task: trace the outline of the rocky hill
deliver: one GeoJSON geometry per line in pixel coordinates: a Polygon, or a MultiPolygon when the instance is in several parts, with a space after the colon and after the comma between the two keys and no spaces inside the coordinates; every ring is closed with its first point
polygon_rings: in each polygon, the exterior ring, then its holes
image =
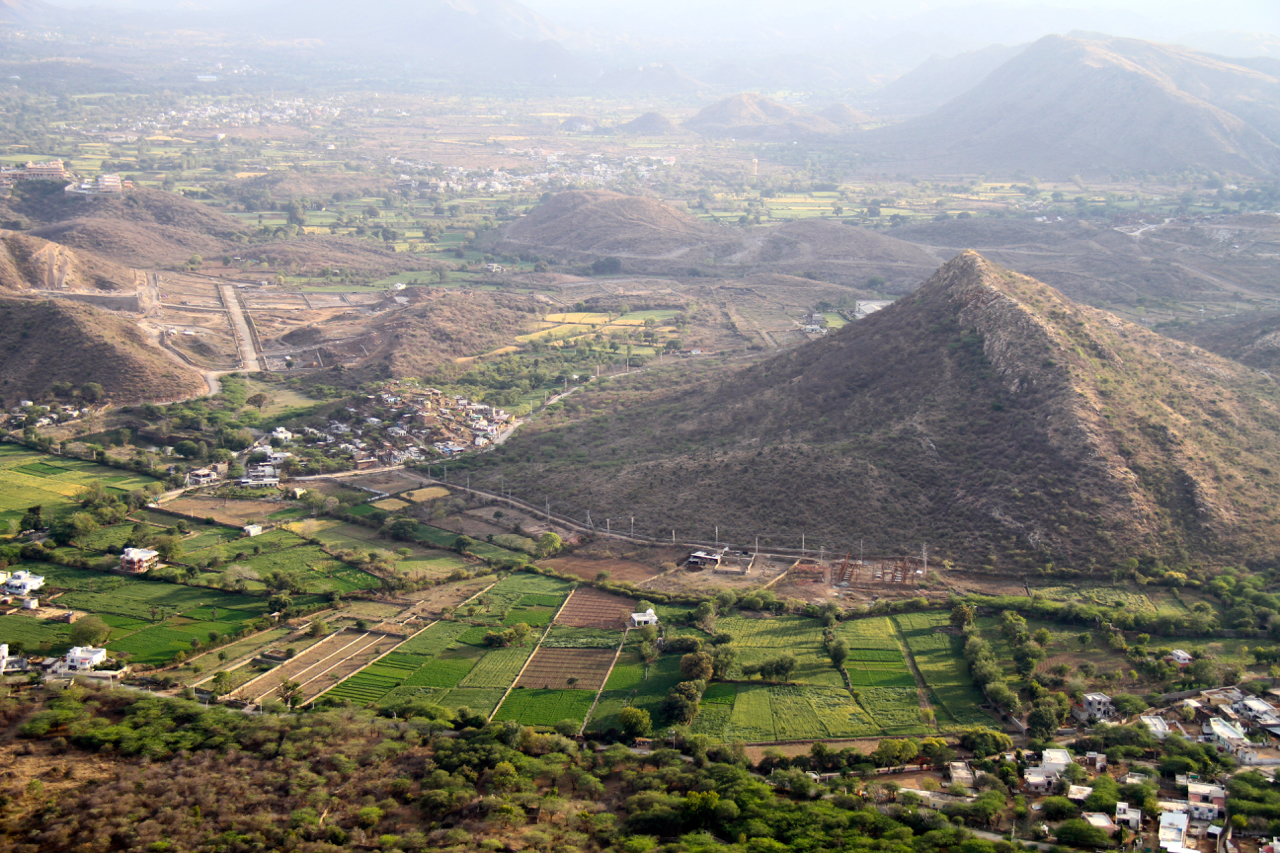
{"type": "Polygon", "coordinates": [[[843,103],[836,103],[821,111],[817,115],[841,127],[855,127],[861,124],[865,124],[871,120],[867,114],[856,110],[843,103]]]}
{"type": "Polygon", "coordinates": [[[119,402],[142,400],[177,400],[204,393],[208,388],[199,373],[172,359],[150,342],[129,319],[85,305],[61,300],[34,301],[0,297],[0,379],[0,395],[7,401],[39,395],[56,382],[65,381],[79,386],[92,381],[101,385],[109,399],[119,402]]]}
{"type": "Polygon", "coordinates": [[[934,56],[867,98],[885,113],[901,115],[921,114],[937,108],[970,90],[996,69],[1026,49],[1026,45],[1009,46],[992,45],[985,48],[949,57],[934,56]]]}
{"type": "Polygon", "coordinates": [[[680,275],[697,266],[720,277],[736,277],[762,272],[815,276],[836,284],[861,285],[872,275],[885,276],[894,292],[908,292],[933,271],[944,257],[933,251],[876,231],[825,220],[803,220],[771,226],[731,227],[710,224],[660,201],[605,191],[574,191],[559,194],[527,215],[484,237],[485,243],[501,251],[528,252],[586,261],[609,256],[620,258],[625,272],[680,275]]]}
{"type": "Polygon", "coordinates": [[[25,234],[9,231],[0,231],[0,291],[49,290],[100,290],[105,291],[134,290],[138,284],[134,272],[126,267],[25,234]]]}
{"type": "Polygon", "coordinates": [[[1163,334],[1198,346],[1251,367],[1270,372],[1280,369],[1280,312],[1266,311],[1239,314],[1186,325],[1161,328],[1163,334]]]}
{"type": "Polygon", "coordinates": [[[686,127],[708,137],[731,137],[744,139],[777,140],[808,139],[839,135],[841,127],[826,118],[802,112],[754,93],[741,93],[722,100],[705,108],[685,123],[686,127]]]}
{"type": "Polygon", "coordinates": [[[895,163],[895,168],[927,173],[950,170],[968,172],[1024,170],[1052,178],[1131,171],[1172,172],[1191,166],[1247,175],[1269,174],[1280,166],[1280,77],[1184,48],[1128,39],[1100,39],[1046,36],[1000,66],[970,90],[930,113],[895,126],[870,131],[857,143],[861,151],[895,163]]]}
{"type": "Polygon", "coordinates": [[[615,132],[621,134],[645,136],[664,136],[682,133],[680,126],[658,112],[649,112],[621,125],[616,128],[615,132]]]}
{"type": "Polygon", "coordinates": [[[14,195],[0,204],[0,219],[24,222],[30,224],[29,234],[76,249],[88,251],[121,264],[139,267],[151,267],[184,262],[194,254],[211,255],[221,252],[242,226],[234,219],[179,195],[141,187],[119,197],[66,195],[56,183],[31,182],[16,189],[14,195]]]}
{"type": "Polygon", "coordinates": [[[805,532],[810,547],[851,548],[864,538],[879,550],[917,551],[927,541],[936,557],[1018,573],[1052,563],[1104,571],[1129,558],[1270,562],[1280,522],[1274,510],[1280,466],[1280,392],[1266,375],[1071,302],[1046,285],[997,267],[971,251],[948,262],[915,294],[833,335],[749,367],[683,385],[656,375],[601,387],[484,458],[522,496],[540,505],[546,496],[568,514],[634,518],[645,532],[709,538],[720,524],[720,540],[792,542],[805,532]]]}

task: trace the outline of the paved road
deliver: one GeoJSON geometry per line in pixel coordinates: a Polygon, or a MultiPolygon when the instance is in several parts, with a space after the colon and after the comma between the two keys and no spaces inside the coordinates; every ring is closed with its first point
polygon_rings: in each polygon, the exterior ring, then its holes
{"type": "Polygon", "coordinates": [[[220,284],[218,288],[221,298],[229,316],[235,333],[242,366],[245,370],[256,372],[263,369],[262,364],[254,345],[248,322],[242,309],[234,287],[230,285],[220,284]]]}

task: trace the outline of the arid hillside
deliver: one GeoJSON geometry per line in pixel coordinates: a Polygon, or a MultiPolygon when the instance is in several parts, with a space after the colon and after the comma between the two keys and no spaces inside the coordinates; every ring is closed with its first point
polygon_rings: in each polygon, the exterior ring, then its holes
{"type": "Polygon", "coordinates": [[[532,252],[568,260],[590,261],[609,256],[620,258],[624,273],[678,275],[699,268],[700,274],[733,277],[764,272],[816,276],[836,284],[863,285],[871,275],[884,276],[894,292],[909,292],[941,263],[944,256],[880,232],[829,221],[805,220],[774,226],[730,227],[711,224],[657,200],[604,191],[573,191],[559,194],[524,217],[484,237],[485,243],[501,251],[532,252]]]}
{"type": "Polygon", "coordinates": [[[33,182],[0,204],[0,219],[22,221],[31,224],[26,233],[79,250],[88,251],[121,264],[139,267],[152,267],[184,262],[194,254],[213,255],[223,251],[242,226],[234,219],[179,195],[146,188],[136,189],[121,197],[91,197],[65,194],[57,184],[39,185],[33,182]]]}
{"type": "Polygon", "coordinates": [[[0,376],[1,396],[7,401],[39,395],[56,382],[70,382],[76,387],[92,381],[101,385],[107,397],[116,402],[142,400],[175,400],[203,393],[207,387],[199,373],[173,360],[151,343],[132,322],[115,314],[77,303],[60,300],[35,301],[0,298],[0,376]]]}
{"type": "Polygon", "coordinates": [[[1167,327],[1160,330],[1166,335],[1195,345],[1259,370],[1273,371],[1280,368],[1280,312],[1265,311],[1230,316],[1182,326],[1167,327]]]}
{"type": "Polygon", "coordinates": [[[790,541],[804,532],[811,543],[844,550],[866,539],[880,549],[916,550],[927,541],[936,557],[1013,572],[1032,570],[1049,562],[1102,571],[1126,559],[1270,561],[1280,521],[1273,508],[1280,460],[1280,393],[1265,375],[1067,300],[1053,289],[966,252],[947,264],[913,295],[822,340],[739,370],[721,369],[702,381],[684,384],[645,377],[596,389],[485,458],[483,466],[502,472],[506,486],[539,505],[545,498],[580,517],[634,517],[647,533],[709,538],[719,524],[721,539],[790,541]]]}
{"type": "Polygon", "coordinates": [[[767,140],[771,141],[815,138],[838,135],[842,127],[827,118],[803,112],[755,93],[742,93],[722,100],[705,108],[685,123],[686,127],[708,137],[726,137],[767,140]]]}
{"type": "Polygon", "coordinates": [[[896,167],[920,172],[997,170],[1006,174],[1018,169],[1054,179],[1129,171],[1172,172],[1191,166],[1247,175],[1271,174],[1280,163],[1280,78],[1185,48],[1127,39],[1098,40],[1047,35],[989,74],[980,83],[933,112],[895,126],[870,131],[856,142],[860,150],[896,167]]]}
{"type": "Polygon", "coordinates": [[[135,273],[126,267],[34,237],[17,232],[0,231],[0,290],[8,291],[41,290],[98,290],[105,291],[134,290],[137,285],[135,273]]]}

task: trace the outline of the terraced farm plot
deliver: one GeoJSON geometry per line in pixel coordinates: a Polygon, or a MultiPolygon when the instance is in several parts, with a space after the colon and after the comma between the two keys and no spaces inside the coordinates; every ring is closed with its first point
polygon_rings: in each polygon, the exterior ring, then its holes
{"type": "Polygon", "coordinates": [[[651,695],[662,698],[682,679],[680,672],[678,655],[662,655],[652,664],[646,666],[636,650],[626,649],[622,654],[608,677],[605,687],[606,691],[627,691],[636,695],[651,695]]]}
{"type": "Polygon", "coordinates": [[[494,717],[496,721],[515,720],[524,725],[550,727],[563,720],[571,720],[579,724],[583,722],[594,701],[593,693],[581,690],[518,689],[510,693],[494,717]]]}
{"type": "Polygon", "coordinates": [[[492,650],[484,655],[475,666],[459,684],[460,687],[477,688],[505,689],[513,683],[532,651],[531,647],[512,647],[492,650]]]}
{"type": "Polygon", "coordinates": [[[854,650],[885,650],[895,652],[901,660],[901,647],[893,626],[888,617],[878,616],[840,622],[835,629],[836,636],[845,641],[852,654],[854,650]]]}
{"type": "Polygon", "coordinates": [[[737,652],[737,659],[729,674],[731,678],[743,678],[743,667],[787,655],[796,658],[796,665],[789,680],[802,683],[835,687],[845,686],[843,676],[833,666],[827,653],[821,644],[822,628],[816,620],[797,616],[781,616],[773,618],[757,619],[742,617],[728,617],[720,619],[717,625],[717,632],[726,632],[733,637],[732,646],[737,652]]]}
{"type": "Polygon", "coordinates": [[[415,636],[404,642],[396,651],[432,657],[438,655],[458,642],[458,638],[470,630],[470,626],[456,622],[441,621],[429,626],[415,636]]]}
{"type": "Polygon", "coordinates": [[[635,600],[601,591],[591,587],[580,587],[575,589],[557,619],[557,624],[577,628],[618,629],[625,627],[631,613],[635,612],[636,604],[635,600]]]}
{"type": "Polygon", "coordinates": [[[489,689],[455,688],[442,696],[435,702],[440,706],[456,711],[461,708],[467,708],[473,713],[485,716],[492,714],[502,699],[506,689],[489,689]]]}
{"type": "Polygon", "coordinates": [[[502,620],[502,625],[509,626],[519,623],[526,624],[532,627],[539,628],[547,626],[552,620],[556,613],[556,607],[522,607],[518,606],[512,608],[502,620]]]}
{"type": "Polygon", "coordinates": [[[392,690],[403,684],[428,662],[427,658],[411,654],[392,652],[356,673],[325,693],[325,697],[365,704],[375,703],[392,690]]]}
{"type": "MultiPolygon", "coordinates": [[[[444,549],[453,549],[456,541],[460,534],[440,528],[420,523],[416,529],[413,535],[416,540],[444,549]]],[[[498,559],[512,556],[513,552],[484,542],[475,542],[467,551],[485,559],[498,559]]],[[[376,508],[370,507],[371,512],[380,512],[376,508]]]]}
{"type": "Polygon", "coordinates": [[[578,649],[566,648],[548,648],[544,646],[538,649],[524,670],[516,684],[516,688],[573,689],[594,692],[602,688],[616,653],[611,650],[578,649]]]}

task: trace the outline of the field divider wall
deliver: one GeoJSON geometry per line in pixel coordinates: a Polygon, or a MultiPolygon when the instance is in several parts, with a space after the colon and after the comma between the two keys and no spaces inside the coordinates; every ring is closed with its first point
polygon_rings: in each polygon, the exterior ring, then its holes
{"type": "Polygon", "coordinates": [[[505,702],[537,653],[543,642],[579,587],[575,586],[571,591],[544,630],[537,643],[527,658],[519,671],[487,719],[491,722],[495,715],[505,702]]]}
{"type": "Polygon", "coordinates": [[[595,709],[604,690],[612,671],[620,657],[621,652],[625,646],[627,637],[631,626],[627,626],[624,630],[623,638],[619,645],[611,662],[610,666],[606,672],[600,686],[597,691],[592,705],[585,716],[583,723],[578,732],[579,737],[583,734],[594,713],[595,709]]]}

